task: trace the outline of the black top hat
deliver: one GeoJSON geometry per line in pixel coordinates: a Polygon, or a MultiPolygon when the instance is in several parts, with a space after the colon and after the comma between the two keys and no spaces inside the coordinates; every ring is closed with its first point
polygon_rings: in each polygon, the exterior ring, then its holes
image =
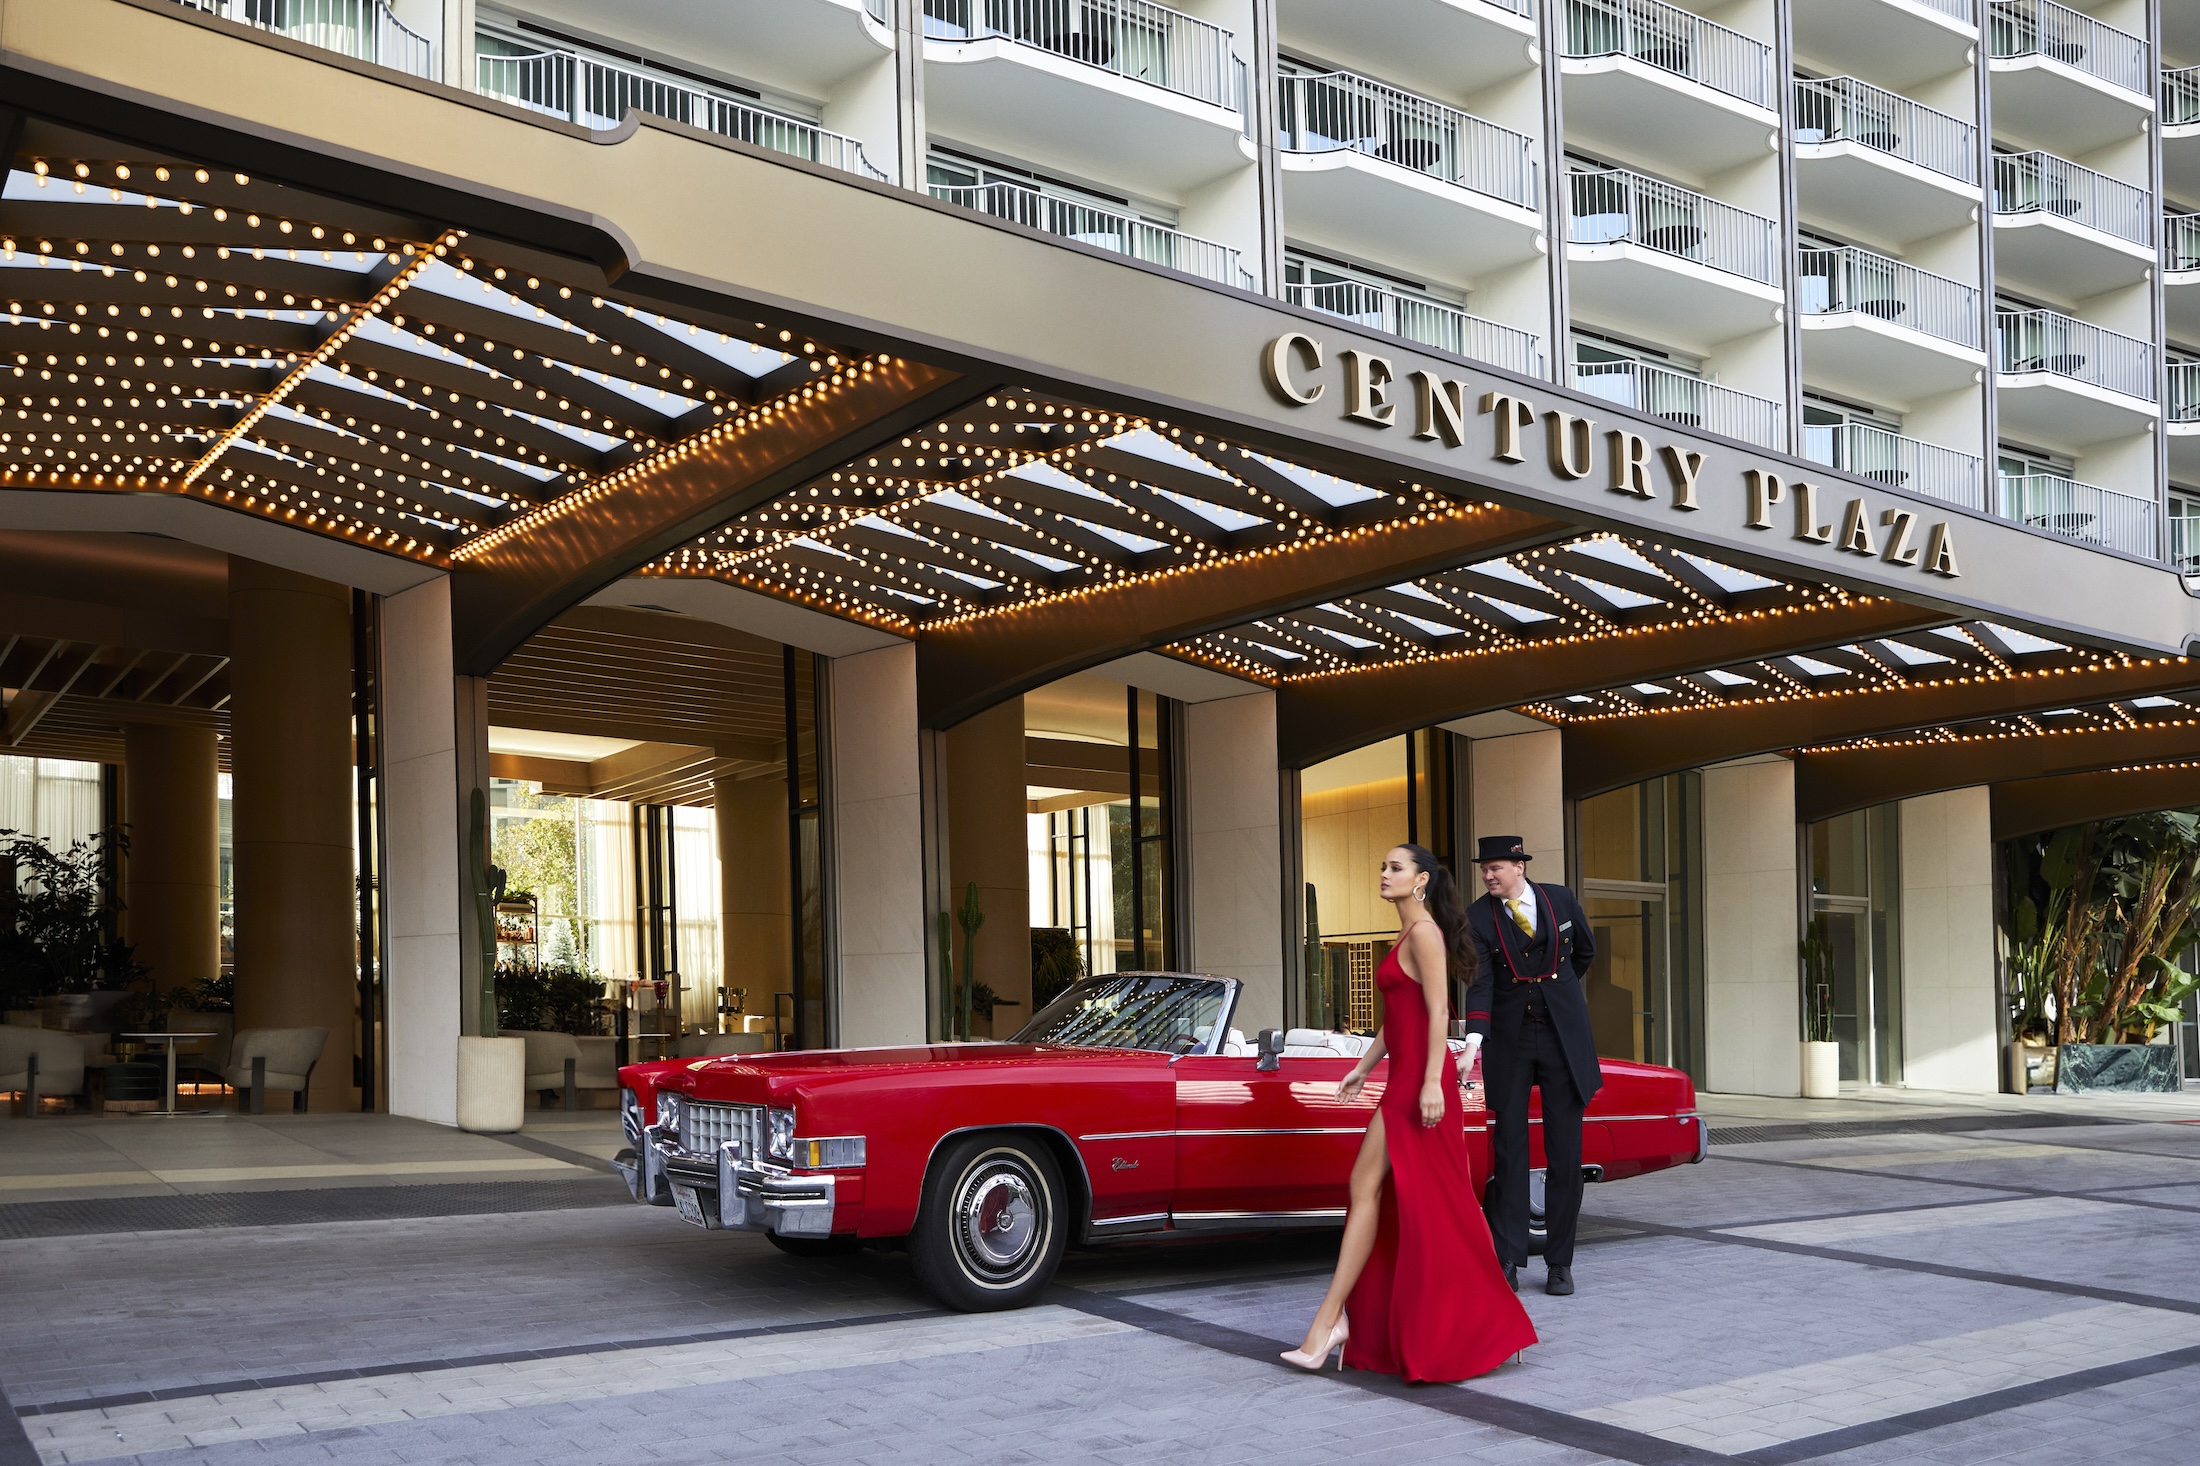
{"type": "Polygon", "coordinates": [[[1525,850],[1522,838],[1516,835],[1481,836],[1478,841],[1477,863],[1498,860],[1512,860],[1524,863],[1533,858],[1525,850]]]}

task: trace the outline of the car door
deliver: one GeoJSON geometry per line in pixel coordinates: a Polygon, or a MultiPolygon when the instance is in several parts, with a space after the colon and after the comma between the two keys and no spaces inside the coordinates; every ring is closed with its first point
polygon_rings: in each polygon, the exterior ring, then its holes
{"type": "Polygon", "coordinates": [[[1283,1057],[1274,1071],[1261,1072],[1254,1057],[1187,1056],[1176,1061],[1177,1156],[1173,1213],[1178,1230],[1224,1230],[1297,1225],[1333,1225],[1342,1218],[1349,1173],[1375,1105],[1387,1065],[1379,1066],[1358,1099],[1347,1105],[1336,1100],[1335,1087],[1354,1061],[1341,1057],[1283,1057]]]}

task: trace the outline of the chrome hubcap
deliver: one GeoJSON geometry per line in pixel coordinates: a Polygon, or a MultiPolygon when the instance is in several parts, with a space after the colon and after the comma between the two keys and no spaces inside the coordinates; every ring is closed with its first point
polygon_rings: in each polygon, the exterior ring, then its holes
{"type": "Polygon", "coordinates": [[[1036,1251],[1041,1231],[1040,1203],[1033,1183],[1020,1167],[1006,1161],[992,1161],[975,1168],[966,1178],[956,1205],[956,1233],[965,1257],[975,1271],[996,1278],[1012,1275],[1025,1265],[1036,1251]]]}

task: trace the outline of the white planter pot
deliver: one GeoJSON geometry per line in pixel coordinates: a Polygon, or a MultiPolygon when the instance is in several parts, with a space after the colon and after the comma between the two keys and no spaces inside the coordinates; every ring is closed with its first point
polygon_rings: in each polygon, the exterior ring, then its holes
{"type": "Polygon", "coordinates": [[[1839,1097],[1839,1044],[1832,1042],[1806,1042],[1801,1043],[1802,1093],[1804,1098],[1824,1099],[1839,1097]]]}
{"type": "Polygon", "coordinates": [[[460,1037],[457,1041],[457,1125],[462,1130],[487,1133],[515,1132],[522,1127],[525,1110],[525,1040],[517,1037],[460,1037]]]}

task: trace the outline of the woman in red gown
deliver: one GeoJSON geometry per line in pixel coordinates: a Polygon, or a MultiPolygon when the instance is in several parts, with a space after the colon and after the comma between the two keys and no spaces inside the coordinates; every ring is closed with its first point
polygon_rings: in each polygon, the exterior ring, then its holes
{"type": "Polygon", "coordinates": [[[1388,851],[1381,871],[1381,894],[1399,910],[1401,936],[1376,970],[1385,1005],[1383,1024],[1366,1054],[1338,1086],[1338,1099],[1352,1101],[1376,1063],[1389,1054],[1389,1076],[1351,1174],[1349,1207],[1336,1272],[1301,1348],[1282,1355],[1289,1363],[1318,1370],[1341,1345],[1343,1365],[1395,1374],[1414,1382],[1452,1382],[1484,1374],[1538,1339],[1497,1261],[1465,1145],[1458,1070],[1446,1043],[1450,977],[1472,982],[1475,961],[1462,902],[1449,873],[1423,848],[1407,844],[1388,851]]]}

